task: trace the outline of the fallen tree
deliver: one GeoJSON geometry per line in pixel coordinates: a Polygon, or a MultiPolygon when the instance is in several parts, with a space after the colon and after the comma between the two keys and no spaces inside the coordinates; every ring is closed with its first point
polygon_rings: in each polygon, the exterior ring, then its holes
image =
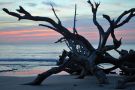
{"type": "MultiPolygon", "coordinates": [[[[21,6],[20,7],[17,11],[19,13],[14,12],[10,12],[8,9],[4,8],[3,7],[3,11],[10,15],[18,18],[18,20],[26,19],[28,20],[39,21],[43,21],[49,23],[50,25],[39,24],[39,26],[42,26],[47,27],[61,34],[63,37],[59,39],[56,43],[61,42],[65,42],[68,47],[71,50],[69,51],[65,51],[65,49],[60,57],[58,64],[58,67],[55,67],[51,69],[46,72],[39,74],[37,78],[33,81],[29,83],[26,84],[31,85],[40,85],[44,79],[45,79],[51,75],[54,74],[58,73],[62,71],[65,71],[72,74],[73,73],[75,72],[81,75],[77,78],[84,78],[88,73],[94,75],[98,79],[99,83],[103,84],[108,83],[107,76],[106,78],[106,73],[109,73],[110,71],[115,69],[119,67],[120,68],[123,66],[119,63],[123,62],[123,60],[120,60],[113,57],[107,53],[107,51],[112,50],[117,50],[121,45],[121,39],[119,40],[118,41],[115,35],[114,30],[120,27],[129,22],[131,18],[135,16],[135,8],[133,8],[129,10],[124,12],[115,20],[110,18],[111,17],[107,15],[103,15],[103,19],[104,18],[108,21],[109,25],[108,29],[106,30],[104,30],[97,20],[97,11],[100,4],[95,2],[93,3],[89,0],[88,0],[88,4],[89,4],[92,10],[93,18],[93,22],[97,28],[99,32],[99,41],[98,48],[94,48],[90,42],[85,38],[79,34],[78,33],[76,29],[76,10],[77,8],[75,4],[75,12],[74,19],[73,32],[69,31],[67,28],[62,25],[62,23],[57,15],[53,6],[51,5],[52,6],[52,10],[54,14],[58,21],[59,22],[57,22],[50,18],[49,17],[33,16],[28,12],[21,6]],[[103,63],[110,63],[114,65],[112,68],[104,70],[98,67],[97,65],[103,63]],[[106,45],[106,44],[107,41],[110,34],[113,40],[113,45],[106,45]],[[126,16],[126,18],[122,18],[126,16]],[[68,58],[68,59],[66,58],[67,56],[68,58]]],[[[123,70],[125,73],[124,69],[123,70]]]]}

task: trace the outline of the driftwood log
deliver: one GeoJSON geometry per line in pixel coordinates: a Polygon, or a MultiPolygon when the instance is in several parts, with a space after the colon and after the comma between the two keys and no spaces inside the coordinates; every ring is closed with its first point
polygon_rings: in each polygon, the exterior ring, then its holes
{"type": "Polygon", "coordinates": [[[116,88],[120,89],[124,89],[126,86],[126,84],[133,82],[135,82],[135,59],[134,61],[135,55],[135,51],[131,49],[129,52],[125,50],[119,51],[118,51],[121,55],[120,59],[119,57],[120,64],[119,68],[122,70],[121,73],[121,75],[124,75],[122,79],[118,80],[118,84],[117,84],[116,88]]]}
{"type": "Polygon", "coordinates": [[[75,4],[75,12],[74,19],[73,32],[69,31],[67,28],[62,25],[62,23],[57,15],[53,6],[51,5],[52,6],[52,10],[54,14],[58,21],[59,22],[57,22],[50,18],[49,17],[33,16],[28,12],[21,6],[20,7],[20,8],[16,10],[19,13],[14,12],[10,12],[8,9],[4,8],[3,7],[3,11],[10,15],[18,18],[18,20],[26,19],[28,20],[39,21],[43,21],[49,23],[50,25],[39,24],[39,26],[42,26],[47,27],[61,34],[63,37],[59,39],[56,43],[61,42],[65,42],[68,47],[70,50],[71,51],[66,51],[64,50],[57,64],[58,64],[58,66],[51,69],[46,72],[39,74],[38,77],[32,82],[26,84],[31,85],[40,85],[44,79],[45,79],[51,75],[54,74],[58,73],[62,71],[65,71],[72,74],[75,72],[81,75],[77,78],[84,78],[88,73],[94,75],[98,79],[99,83],[106,84],[104,83],[108,83],[107,76],[106,78],[106,73],[108,73],[112,70],[116,69],[117,68],[121,68],[125,73],[126,71],[122,67],[123,64],[120,63],[124,61],[121,57],[121,59],[117,59],[108,54],[107,51],[112,50],[114,50],[119,51],[117,50],[121,45],[121,39],[119,40],[118,41],[114,33],[114,30],[120,27],[129,22],[131,18],[135,16],[135,8],[125,11],[115,20],[110,18],[111,17],[107,15],[103,15],[103,19],[104,18],[108,21],[109,25],[108,29],[106,30],[104,30],[97,20],[97,11],[100,4],[95,2],[93,3],[89,0],[88,0],[88,4],[89,4],[91,9],[92,9],[93,18],[93,22],[97,28],[99,32],[99,41],[98,48],[94,48],[90,42],[85,38],[79,34],[78,33],[76,27],[76,13],[77,7],[75,4]],[[114,65],[115,66],[109,69],[103,70],[96,65],[101,63],[110,63],[114,65]],[[106,45],[106,44],[107,41],[110,34],[113,40],[113,45],[106,45]]]}

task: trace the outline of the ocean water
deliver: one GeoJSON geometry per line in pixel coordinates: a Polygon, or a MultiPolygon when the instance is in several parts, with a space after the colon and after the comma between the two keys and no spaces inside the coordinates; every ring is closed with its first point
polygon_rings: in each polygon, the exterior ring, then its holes
{"type": "MultiPolygon", "coordinates": [[[[37,60],[42,60],[40,61],[47,59],[45,60],[50,59],[58,59],[61,54],[63,50],[63,49],[68,50],[69,50],[67,46],[64,44],[45,44],[43,45],[0,45],[0,60],[14,60],[18,59],[23,60],[32,60],[30,61],[34,60],[32,61],[39,59],[37,60]]],[[[129,44],[131,45],[122,45],[119,49],[119,50],[122,49],[127,49],[125,50],[134,49],[135,51],[135,45],[133,44],[129,44]]],[[[116,57],[118,56],[116,52],[112,51],[110,51],[110,54],[114,55],[116,57]]],[[[97,45],[94,45],[94,47],[97,47],[97,45]]]]}
{"type": "Polygon", "coordinates": [[[40,73],[54,66],[56,66],[56,62],[58,59],[60,54],[62,53],[63,49],[69,50],[68,49],[65,45],[57,44],[46,44],[44,45],[0,45],[0,75],[9,76],[24,75],[31,74],[31,75],[40,73]]]}
{"type": "MultiPolygon", "coordinates": [[[[0,45],[0,75],[9,76],[9,75],[13,76],[20,75],[33,75],[43,72],[43,71],[48,69],[54,66],[56,66],[56,62],[61,54],[63,50],[64,49],[69,50],[65,44],[46,44],[44,45],[0,45]],[[9,71],[11,72],[6,72],[5,74],[5,71],[9,71]],[[4,74],[3,72],[4,70],[4,74]]],[[[124,49],[128,50],[133,49],[135,50],[135,45],[133,44],[129,44],[131,45],[123,45],[118,49],[124,49]]],[[[119,57],[119,54],[114,51],[110,51],[109,53],[113,56],[117,58],[119,57]]],[[[94,47],[97,47],[97,45],[94,45],[94,47]]],[[[104,66],[108,67],[110,66],[106,65],[104,66]]]]}
{"type": "Polygon", "coordinates": [[[68,49],[65,45],[61,44],[63,45],[57,44],[46,44],[44,45],[0,45],[0,60],[13,59],[11,60],[16,59],[57,59],[58,57],[61,53],[63,49],[69,50],[68,49]]]}

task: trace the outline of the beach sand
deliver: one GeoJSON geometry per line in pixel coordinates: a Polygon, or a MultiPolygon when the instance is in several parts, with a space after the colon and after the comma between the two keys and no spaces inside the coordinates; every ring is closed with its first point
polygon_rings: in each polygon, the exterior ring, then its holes
{"type": "MultiPolygon", "coordinates": [[[[115,90],[115,86],[117,81],[120,77],[116,76],[108,76],[110,83],[111,84],[104,85],[102,86],[97,84],[96,78],[92,76],[87,77],[84,79],[76,79],[75,80],[76,76],[66,75],[55,75],[51,76],[45,80],[42,84],[43,85],[38,86],[34,86],[22,85],[21,84],[31,81],[35,78],[35,76],[27,77],[17,77],[9,76],[11,77],[5,76],[0,76],[0,90],[115,90]]],[[[135,90],[135,85],[131,85],[131,86],[125,89],[126,90],[135,90]]]]}

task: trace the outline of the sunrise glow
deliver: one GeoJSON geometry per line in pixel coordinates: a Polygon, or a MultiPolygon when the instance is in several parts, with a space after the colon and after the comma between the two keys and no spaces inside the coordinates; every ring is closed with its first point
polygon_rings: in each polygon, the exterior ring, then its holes
{"type": "MultiPolygon", "coordinates": [[[[69,29],[72,33],[73,21],[74,10],[74,6],[76,3],[78,7],[77,14],[77,25],[76,27],[79,33],[80,34],[87,38],[90,42],[95,43],[97,43],[99,38],[97,29],[94,25],[92,20],[92,16],[91,9],[87,3],[87,0],[37,0],[31,0],[33,1],[28,0],[24,0],[20,1],[16,0],[8,1],[10,0],[3,0],[5,1],[0,1],[0,9],[4,8],[8,8],[9,10],[14,11],[21,5],[33,15],[38,16],[44,16],[52,18],[56,21],[56,19],[53,14],[50,6],[49,3],[53,4],[56,11],[61,20],[63,25],[69,29]]],[[[47,28],[41,27],[37,25],[45,22],[36,22],[27,20],[17,21],[17,18],[8,15],[1,10],[0,13],[0,44],[15,44],[22,43],[20,44],[39,43],[49,43],[54,42],[62,36],[56,32],[47,28]]],[[[98,11],[98,15],[97,16],[99,21],[104,28],[107,29],[108,25],[108,24],[104,18],[103,20],[102,14],[107,14],[111,16],[111,17],[115,19],[117,17],[124,11],[134,7],[135,0],[129,1],[130,0],[125,0],[122,2],[118,0],[108,1],[110,0],[95,0],[96,2],[100,1],[101,3],[100,7],[98,11]]],[[[134,23],[135,18],[133,18],[129,23],[123,26],[117,30],[115,31],[117,38],[119,38],[123,37],[123,39],[122,39],[124,43],[135,43],[135,21],[134,23]]]]}

